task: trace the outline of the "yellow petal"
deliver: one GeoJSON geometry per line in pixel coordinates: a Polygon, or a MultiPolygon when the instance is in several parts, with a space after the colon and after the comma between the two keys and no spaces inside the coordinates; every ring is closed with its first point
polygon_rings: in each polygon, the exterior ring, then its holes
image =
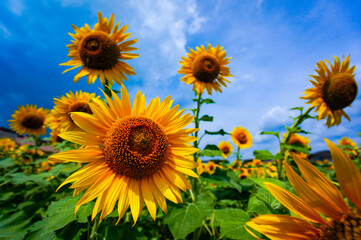
{"type": "Polygon", "coordinates": [[[177,204],[178,203],[177,199],[170,188],[165,183],[159,175],[159,173],[154,173],[152,177],[156,186],[161,193],[168,199],[173,202],[177,204]]]}
{"type": "MultiPolygon", "coordinates": [[[[337,207],[330,200],[325,198],[321,195],[317,194],[300,176],[296,174],[294,170],[291,168],[287,162],[285,162],[286,173],[289,180],[294,189],[301,198],[311,207],[320,212],[328,217],[336,219],[340,219],[341,216],[339,212],[337,207]]],[[[319,223],[327,225],[327,223],[321,216],[319,219],[319,223]]]]}
{"type": "Polygon", "coordinates": [[[326,199],[328,199],[334,203],[334,205],[338,207],[340,213],[346,213],[349,211],[347,206],[341,194],[338,189],[334,186],[330,180],[326,178],[324,174],[320,172],[317,168],[307,161],[300,158],[296,155],[293,156],[301,172],[303,177],[307,182],[317,193],[321,195],[326,199]]]}
{"type": "Polygon", "coordinates": [[[152,190],[149,183],[149,178],[144,178],[143,180],[142,178],[141,187],[142,193],[144,200],[149,212],[155,222],[156,217],[156,213],[157,209],[156,201],[153,195],[152,190]]]}
{"type": "Polygon", "coordinates": [[[64,132],[59,134],[58,136],[66,140],[82,145],[94,145],[96,146],[101,145],[103,144],[103,140],[95,136],[84,132],[74,131],[70,131],[68,132],[64,132]]]}
{"type": "Polygon", "coordinates": [[[94,149],[90,149],[84,148],[86,149],[79,149],[67,151],[62,152],[51,155],[48,159],[50,160],[54,160],[64,162],[77,162],[84,163],[91,162],[95,160],[100,161],[104,159],[104,155],[101,149],[99,147],[99,152],[94,149]]]}
{"type": "Polygon", "coordinates": [[[141,191],[139,181],[135,179],[131,179],[130,181],[129,194],[129,198],[131,211],[133,218],[134,222],[133,226],[135,225],[140,214],[140,211],[142,207],[143,209],[143,205],[141,205],[141,191]]]}
{"type": "Polygon", "coordinates": [[[309,221],[316,222],[316,223],[323,222],[320,218],[321,218],[319,214],[306,204],[303,200],[284,189],[274,184],[270,183],[265,183],[266,188],[267,188],[274,197],[282,204],[291,211],[309,221]]]}
{"type": "Polygon", "coordinates": [[[348,199],[353,203],[361,210],[361,190],[360,186],[361,182],[361,174],[353,162],[338,146],[327,139],[324,139],[329,147],[334,165],[335,170],[337,179],[341,189],[348,199]]]}
{"type": "Polygon", "coordinates": [[[92,115],[82,112],[74,112],[70,114],[72,119],[75,123],[77,125],[86,132],[87,132],[96,136],[105,137],[107,130],[107,126],[106,126],[100,121],[92,115]]]}
{"type": "Polygon", "coordinates": [[[258,217],[254,218],[249,222],[246,223],[248,226],[261,233],[273,240],[283,240],[287,239],[291,240],[304,240],[317,239],[319,230],[314,227],[306,221],[296,217],[284,215],[263,215],[258,217]]]}

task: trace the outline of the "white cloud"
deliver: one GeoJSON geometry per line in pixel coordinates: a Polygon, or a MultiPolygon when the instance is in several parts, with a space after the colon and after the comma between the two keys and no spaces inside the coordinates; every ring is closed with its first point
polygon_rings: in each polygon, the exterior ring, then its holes
{"type": "Polygon", "coordinates": [[[179,63],[181,56],[185,56],[187,39],[188,34],[193,34],[199,30],[201,25],[205,22],[205,18],[199,16],[196,2],[192,0],[186,1],[176,1],[162,0],[154,1],[148,0],[144,1],[136,0],[128,3],[133,12],[134,22],[132,31],[136,34],[139,39],[137,46],[141,50],[141,55],[137,61],[137,65],[142,68],[142,74],[144,79],[144,83],[149,86],[169,85],[168,79],[176,74],[180,67],[179,63]]]}
{"type": "Polygon", "coordinates": [[[271,131],[275,129],[277,129],[287,124],[292,123],[292,121],[289,117],[291,113],[287,108],[278,106],[273,106],[267,113],[262,116],[260,124],[260,128],[264,131],[271,131]]]}

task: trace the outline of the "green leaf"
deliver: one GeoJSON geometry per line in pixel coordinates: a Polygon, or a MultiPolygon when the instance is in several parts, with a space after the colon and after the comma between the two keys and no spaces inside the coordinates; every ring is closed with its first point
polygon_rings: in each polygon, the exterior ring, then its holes
{"type": "Polygon", "coordinates": [[[4,219],[5,220],[0,221],[0,239],[23,239],[26,234],[27,234],[28,230],[28,226],[31,220],[31,218],[25,219],[28,217],[24,211],[19,211],[8,217],[4,219]]]}
{"type": "Polygon", "coordinates": [[[164,221],[168,226],[170,231],[175,239],[182,239],[186,237],[190,233],[202,226],[202,223],[204,219],[209,213],[212,208],[213,210],[213,200],[211,201],[205,196],[200,194],[194,203],[189,203],[185,206],[173,208],[167,215],[164,219],[164,221]]]}
{"type": "Polygon", "coordinates": [[[47,228],[47,221],[38,221],[30,227],[30,234],[27,238],[27,239],[32,240],[54,240],[56,239],[56,235],[54,231],[48,231],[47,228]]]}
{"type": "Polygon", "coordinates": [[[212,135],[222,135],[222,136],[227,134],[228,135],[230,134],[226,132],[222,129],[218,130],[220,131],[214,132],[213,132],[205,130],[205,134],[212,135]]]}
{"type": "Polygon", "coordinates": [[[279,137],[279,132],[267,131],[263,131],[259,134],[264,135],[273,135],[277,137],[278,139],[279,137]]]}
{"type": "Polygon", "coordinates": [[[246,222],[251,221],[247,213],[240,209],[233,209],[227,208],[229,209],[218,209],[214,210],[215,222],[214,221],[215,226],[220,226],[220,239],[226,238],[233,239],[240,239],[244,240],[251,239],[255,239],[245,230],[244,226],[246,222]]]}
{"type": "Polygon", "coordinates": [[[203,121],[212,122],[213,121],[213,117],[208,115],[203,115],[202,117],[197,120],[199,121],[203,121]]]}
{"type": "Polygon", "coordinates": [[[51,202],[47,212],[47,216],[46,220],[48,221],[47,230],[54,231],[52,230],[57,230],[62,228],[69,223],[77,219],[74,213],[75,208],[77,201],[78,203],[79,198],[77,197],[68,196],[60,200],[51,202]]]}
{"type": "Polygon", "coordinates": [[[78,217],[77,221],[81,223],[85,223],[88,222],[88,215],[89,217],[92,213],[94,206],[94,201],[91,201],[86,204],[82,205],[79,209],[77,213],[77,217],[78,217]]]}
{"type": "Polygon", "coordinates": [[[267,150],[256,150],[253,152],[253,156],[254,155],[256,159],[263,160],[270,160],[274,159],[274,155],[273,155],[267,150]]]}
{"type": "Polygon", "coordinates": [[[250,177],[249,179],[250,179],[256,183],[263,188],[267,190],[266,186],[265,188],[265,183],[272,183],[280,187],[285,188],[285,183],[277,179],[271,178],[254,178],[250,177]]]}
{"type": "Polygon", "coordinates": [[[272,212],[264,201],[260,200],[257,196],[254,196],[250,198],[248,202],[247,212],[251,213],[264,214],[271,214],[272,212]]]}
{"type": "Polygon", "coordinates": [[[0,169],[4,168],[2,169],[4,169],[12,167],[16,165],[14,162],[15,161],[11,158],[6,158],[2,160],[0,160],[0,169]]]}
{"type": "Polygon", "coordinates": [[[204,99],[202,99],[200,103],[203,104],[203,103],[210,104],[215,104],[215,103],[212,99],[208,98],[204,99]]]}

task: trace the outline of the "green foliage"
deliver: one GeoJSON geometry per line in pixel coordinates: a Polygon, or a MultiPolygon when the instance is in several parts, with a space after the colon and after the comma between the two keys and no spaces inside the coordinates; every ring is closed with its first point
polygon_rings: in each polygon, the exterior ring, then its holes
{"type": "Polygon", "coordinates": [[[253,154],[255,158],[255,159],[264,160],[272,160],[274,159],[274,155],[273,155],[267,150],[255,150],[253,153],[253,154]]]}
{"type": "Polygon", "coordinates": [[[213,117],[208,115],[204,115],[200,118],[196,120],[201,121],[212,122],[213,121],[213,117]]]}
{"type": "Polygon", "coordinates": [[[225,136],[223,135],[228,135],[230,134],[226,132],[222,129],[218,130],[220,131],[213,132],[205,130],[205,134],[210,135],[220,135],[225,136]]]}
{"type": "Polygon", "coordinates": [[[197,152],[198,155],[201,156],[215,157],[216,156],[222,156],[222,152],[217,146],[212,144],[208,144],[204,149],[197,152]]]}

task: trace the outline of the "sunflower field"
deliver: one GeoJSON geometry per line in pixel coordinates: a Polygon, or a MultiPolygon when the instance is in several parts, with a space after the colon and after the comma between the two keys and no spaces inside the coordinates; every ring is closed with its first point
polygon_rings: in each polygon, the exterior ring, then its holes
{"type": "Polygon", "coordinates": [[[69,61],[59,64],[66,67],[63,73],[72,74],[74,69],[78,69],[73,78],[75,83],[86,80],[89,85],[101,88],[102,95],[81,91],[70,91],[59,97],[54,97],[54,108],[50,110],[26,103],[16,109],[9,120],[13,138],[0,138],[0,239],[131,239],[141,240],[154,239],[250,239],[361,239],[361,146],[345,136],[336,143],[324,138],[328,148],[328,157],[318,158],[310,153],[312,144],[301,124],[305,121],[321,121],[332,131],[346,119],[351,120],[345,111],[356,99],[358,89],[350,56],[317,62],[314,75],[310,75],[310,87],[301,93],[306,105],[290,109],[296,114],[291,125],[285,127],[284,132],[264,131],[260,135],[270,135],[279,146],[277,153],[262,149],[252,151],[254,159],[244,159],[242,150],[252,147],[253,137],[245,126],[233,126],[233,131],[227,132],[222,128],[217,131],[200,130],[202,124],[211,123],[214,117],[200,110],[216,105],[211,95],[231,86],[230,58],[222,46],[202,45],[188,51],[179,61],[180,81],[191,86],[193,108],[183,109],[170,97],[149,99],[146,92],[139,91],[132,97],[127,82],[135,73],[130,60],[140,57],[137,53],[137,39],[132,38],[127,25],[120,25],[113,13],[108,19],[99,12],[97,23],[92,27],[87,24],[81,27],[73,25],[72,40],[67,46],[69,61]],[[222,136],[224,140],[204,146],[200,143],[211,136],[222,136]]]}

